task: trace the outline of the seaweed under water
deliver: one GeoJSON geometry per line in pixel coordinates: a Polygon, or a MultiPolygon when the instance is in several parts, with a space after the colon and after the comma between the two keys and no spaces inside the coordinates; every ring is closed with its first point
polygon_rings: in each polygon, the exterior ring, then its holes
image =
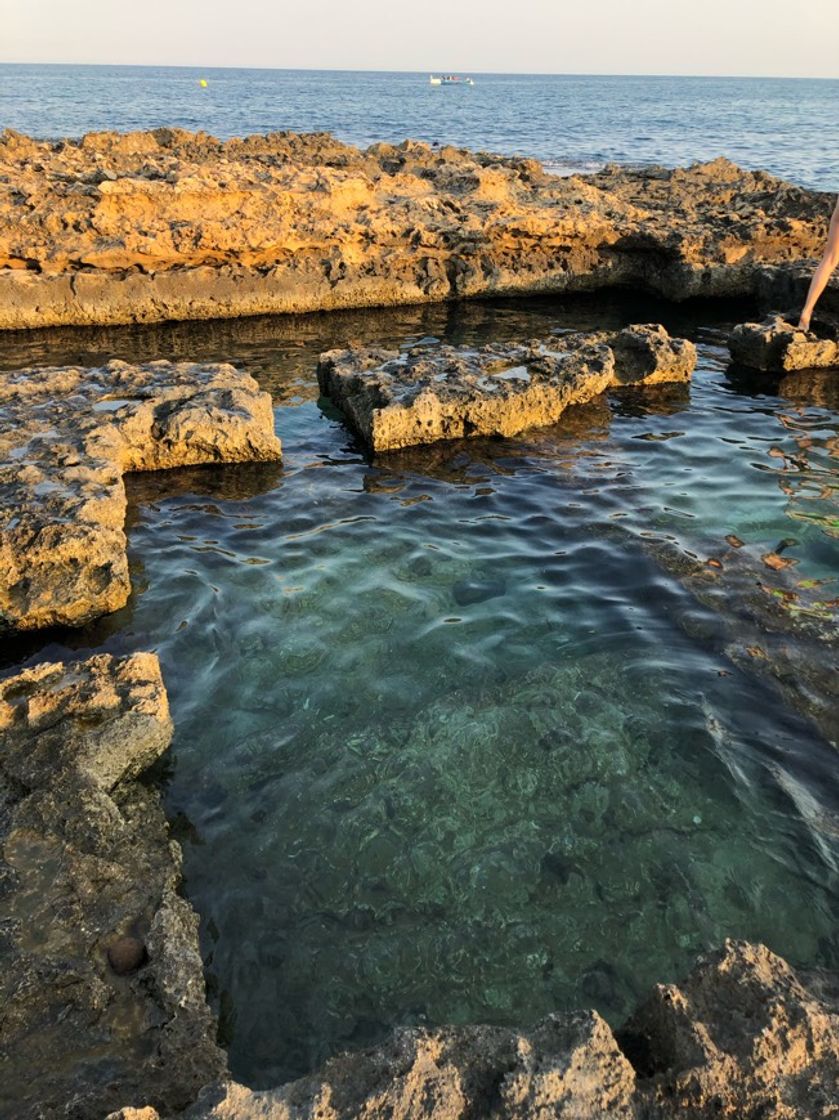
{"type": "Polygon", "coordinates": [[[158,651],[177,731],[162,777],[170,819],[184,849],[187,894],[200,914],[208,980],[235,1076],[258,1087],[299,1075],[340,1049],[375,1042],[397,1024],[527,1023],[561,1007],[594,1006],[616,1024],[653,982],[677,977],[699,952],[733,936],[762,941],[797,964],[839,967],[839,801],[834,782],[835,747],[770,684],[729,661],[717,637],[717,616],[655,559],[652,540],[700,560],[729,537],[762,562],[767,582],[791,575],[830,623],[839,565],[839,391],[825,377],[754,381],[727,369],[724,333],[743,309],[711,305],[684,308],[601,296],[596,300],[515,302],[121,330],[52,332],[6,343],[3,364],[173,357],[234,360],[274,393],[284,465],[177,471],[128,478],[133,596],[127,608],[83,630],[29,639],[9,651],[8,664],[92,649],[158,651]],[[462,441],[369,460],[316,391],[317,352],[355,339],[392,345],[478,342],[653,319],[698,341],[700,361],[692,386],[614,393],[516,441],[462,441]]]}

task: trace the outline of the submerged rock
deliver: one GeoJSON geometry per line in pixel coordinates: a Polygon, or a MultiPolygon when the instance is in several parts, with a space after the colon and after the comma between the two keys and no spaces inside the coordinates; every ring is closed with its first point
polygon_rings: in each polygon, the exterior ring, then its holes
{"type": "Polygon", "coordinates": [[[728,658],[745,671],[772,682],[786,702],[810,719],[827,741],[839,747],[839,604],[821,580],[796,580],[793,566],[771,562],[777,552],[763,555],[734,538],[727,550],[716,547],[712,561],[706,561],[663,538],[644,540],[644,549],[664,571],[679,581],[703,607],[715,613],[719,626],[717,641],[728,658]]]}
{"type": "Polygon", "coordinates": [[[157,793],[133,780],[166,750],[173,732],[157,656],[141,652],[121,659],[102,654],[74,664],[40,664],[0,683],[0,1115],[23,1120],[73,1116],[76,1120],[95,1120],[128,1100],[172,1113],[192,1102],[202,1084],[223,1074],[226,1061],[214,1041],[214,1022],[205,998],[196,915],[178,893],[181,851],[170,838],[157,793]]]}
{"type": "Polygon", "coordinates": [[[834,198],[719,160],[682,169],[609,167],[595,176],[549,176],[536,161],[418,143],[377,144],[362,152],[325,135],[273,134],[221,142],[205,134],[159,128],[145,133],[98,133],[57,143],[32,140],[9,131],[0,135],[0,329],[197,319],[441,301],[475,296],[596,290],[619,285],[649,288],[671,298],[749,295],[777,289],[802,298],[809,276],[801,261],[821,255],[834,198]]]}
{"type": "Polygon", "coordinates": [[[329,351],[321,356],[317,371],[321,391],[343,410],[352,426],[374,451],[392,450],[441,440],[477,436],[513,436],[528,428],[555,423],[569,405],[586,403],[609,388],[689,380],[696,363],[696,348],[687,340],[670,338],[661,325],[631,326],[615,332],[574,333],[521,344],[493,344],[477,349],[447,346],[416,347],[404,355],[394,351],[366,348],[329,351]]]}
{"type": "Polygon", "coordinates": [[[498,580],[487,580],[465,579],[454,584],[452,588],[453,597],[458,605],[468,605],[483,602],[504,595],[507,589],[505,582],[498,580]]]}
{"type": "Polygon", "coordinates": [[[809,369],[839,368],[839,341],[829,338],[822,338],[812,331],[802,331],[779,315],[773,314],[760,323],[747,323],[736,326],[729,339],[729,350],[734,361],[757,370],[785,373],[809,369]]]}
{"type": "Polygon", "coordinates": [[[0,626],[29,630],[56,624],[78,625],[125,605],[130,591],[124,524],[126,504],[122,473],[198,464],[280,459],[281,449],[274,431],[271,399],[251,377],[225,365],[155,362],[137,367],[114,361],[103,367],[30,369],[0,375],[0,626]]]}

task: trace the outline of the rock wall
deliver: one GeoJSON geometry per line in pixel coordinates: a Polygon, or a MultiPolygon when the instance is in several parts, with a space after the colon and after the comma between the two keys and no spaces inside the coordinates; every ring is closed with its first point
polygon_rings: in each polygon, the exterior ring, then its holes
{"type": "Polygon", "coordinates": [[[275,134],[220,142],[205,134],[158,128],[155,132],[90,134],[79,141],[38,142],[8,131],[0,136],[0,330],[72,324],[113,324],[427,302],[497,294],[578,291],[618,285],[645,286],[672,299],[782,291],[787,298],[800,297],[808,276],[799,263],[821,253],[833,199],[759,172],[745,172],[724,159],[682,170],[609,168],[595,176],[562,178],[548,175],[537,162],[406,141],[398,147],[379,143],[362,152],[324,135],[275,134]]]}
{"type": "Polygon", "coordinates": [[[166,751],[173,731],[157,656],[142,653],[121,659],[101,654],[76,664],[42,664],[0,682],[0,1116],[22,1120],[96,1120],[128,1100],[174,1112],[192,1102],[202,1085],[224,1073],[226,1059],[215,1043],[215,1025],[206,1001],[195,914],[179,893],[181,852],[169,836],[158,793],[134,780],[166,751]]]}

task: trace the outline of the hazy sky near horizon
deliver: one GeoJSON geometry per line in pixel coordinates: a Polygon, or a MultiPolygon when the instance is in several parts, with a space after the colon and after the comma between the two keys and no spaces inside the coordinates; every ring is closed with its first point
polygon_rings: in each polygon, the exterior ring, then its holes
{"type": "Polygon", "coordinates": [[[477,72],[753,75],[839,77],[836,37],[839,9],[835,0],[809,0],[796,15],[788,0],[427,0],[412,4],[391,0],[151,0],[129,5],[109,0],[0,0],[0,62],[43,62],[215,66],[477,72]]]}

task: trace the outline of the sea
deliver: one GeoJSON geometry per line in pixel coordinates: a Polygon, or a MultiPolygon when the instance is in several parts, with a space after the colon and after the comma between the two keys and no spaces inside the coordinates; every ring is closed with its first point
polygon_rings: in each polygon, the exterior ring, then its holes
{"type": "MultiPolygon", "coordinates": [[[[53,631],[2,644],[0,673],[46,660],[153,649],[160,657],[176,731],[156,780],[184,857],[184,891],[198,912],[209,995],[235,1077],[261,1088],[307,1073],[336,1052],[381,1042],[394,1027],[479,1022],[525,1026],[556,1010],[593,1006],[617,1027],[656,982],[674,981],[727,936],[762,941],[796,966],[839,968],[839,797],[836,746],[759,671],[761,634],[747,639],[755,655],[732,659],[717,613],[696,602],[659,551],[727,566],[735,537],[762,582],[775,578],[762,556],[788,561],[786,609],[828,619],[839,576],[839,387],[831,375],[752,379],[731,367],[725,343],[733,325],[757,313],[750,301],[675,305],[638,291],[129,327],[18,332],[0,337],[0,369],[158,359],[235,362],[272,395],[284,463],[197,468],[127,476],[131,597],[125,608],[79,630],[53,631]],[[372,459],[317,390],[318,354],[359,341],[400,349],[547,337],[555,330],[615,328],[630,322],[659,322],[699,348],[691,385],[612,393],[516,440],[463,440],[372,459]]],[[[474,75],[474,85],[431,87],[428,74],[0,66],[0,124],[42,137],[174,125],[224,136],[280,129],[325,130],[356,144],[413,138],[538,157],[556,171],[592,170],[609,161],[674,165],[723,156],[821,190],[839,190],[835,137],[839,81],[474,75]]],[[[721,612],[738,618],[736,590],[721,612]]]]}
{"type": "Polygon", "coordinates": [[[397,143],[408,138],[539,158],[557,173],[597,169],[605,163],[682,165],[723,155],[749,168],[762,168],[809,187],[839,192],[837,125],[839,118],[839,80],[567,75],[466,74],[475,84],[432,86],[426,73],[37,65],[1,65],[0,70],[0,125],[39,137],[78,136],[91,130],[148,128],[170,126],[204,130],[220,138],[281,130],[330,132],[343,141],[365,146],[378,141],[397,143]]]}

